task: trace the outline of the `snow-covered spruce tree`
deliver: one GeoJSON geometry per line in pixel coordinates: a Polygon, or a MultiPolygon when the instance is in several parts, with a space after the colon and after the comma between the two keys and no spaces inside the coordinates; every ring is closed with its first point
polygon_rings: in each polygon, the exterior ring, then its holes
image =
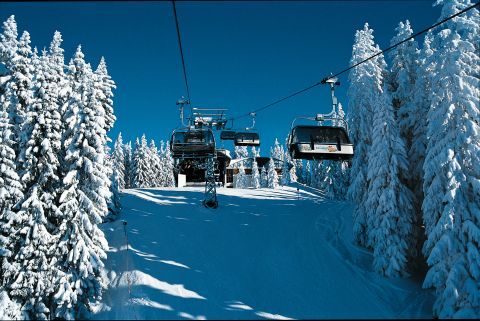
{"type": "Polygon", "coordinates": [[[150,165],[149,168],[150,173],[149,174],[151,181],[150,186],[153,187],[159,187],[163,186],[164,183],[161,175],[163,171],[163,170],[158,150],[153,139],[152,139],[150,143],[150,145],[148,149],[148,160],[150,165]]]}
{"type": "Polygon", "coordinates": [[[245,169],[243,165],[243,163],[241,163],[238,168],[239,170],[235,177],[235,187],[238,188],[242,189],[247,188],[249,187],[247,183],[247,178],[245,173],[245,169]]]}
{"type": "MultiPolygon", "coordinates": [[[[382,54],[374,58],[352,69],[349,75],[349,79],[350,85],[348,89],[350,125],[350,132],[353,144],[355,145],[355,154],[352,162],[350,186],[348,192],[348,197],[357,204],[356,205],[353,216],[354,220],[353,232],[355,241],[361,245],[366,245],[367,237],[367,217],[368,207],[366,206],[367,192],[369,188],[369,181],[367,177],[368,163],[368,156],[372,141],[373,113],[373,107],[382,89],[382,73],[386,65],[382,54]]],[[[381,51],[374,43],[373,30],[369,28],[368,22],[363,29],[356,32],[350,64],[353,65],[381,51]]]]}
{"type": "Polygon", "coordinates": [[[322,169],[319,186],[325,193],[325,197],[329,199],[341,200],[345,200],[348,187],[348,166],[346,162],[339,161],[324,160],[322,163],[322,169]]]}
{"type": "Polygon", "coordinates": [[[138,137],[135,144],[135,148],[133,156],[133,181],[132,183],[134,188],[147,188],[152,186],[152,179],[150,176],[151,171],[150,167],[149,156],[149,151],[145,134],[143,134],[140,142],[138,137]]]}
{"type": "Polygon", "coordinates": [[[390,277],[403,276],[407,274],[409,255],[413,242],[413,231],[414,215],[412,205],[412,193],[403,181],[401,176],[408,168],[407,156],[403,139],[401,139],[399,129],[395,119],[394,111],[389,93],[385,90],[383,94],[378,95],[377,102],[373,107],[375,108],[372,146],[368,158],[368,178],[370,182],[366,204],[369,211],[367,215],[368,237],[367,244],[374,249],[374,268],[378,273],[390,277]]]}
{"type": "Polygon", "coordinates": [[[257,150],[255,146],[252,146],[251,149],[251,157],[255,159],[256,157],[260,157],[260,150],[257,150]]]}
{"type": "Polygon", "coordinates": [[[14,206],[23,196],[21,183],[16,171],[15,152],[13,148],[12,133],[7,111],[3,107],[4,96],[0,94],[0,195],[0,257],[1,261],[0,268],[0,302],[1,306],[0,319],[16,319],[20,318],[20,306],[11,301],[8,291],[8,281],[11,275],[15,273],[16,266],[12,264],[16,250],[16,239],[22,226],[15,222],[17,215],[14,211],[14,206]]]}
{"type": "Polygon", "coordinates": [[[413,126],[412,133],[412,141],[410,149],[408,150],[409,168],[411,189],[414,197],[413,206],[416,215],[415,220],[414,238],[417,242],[415,249],[417,256],[417,265],[422,267],[426,264],[424,256],[422,253],[422,248],[426,238],[423,220],[422,205],[424,197],[423,188],[423,184],[424,172],[423,167],[426,153],[427,139],[427,116],[431,103],[431,90],[430,79],[433,74],[435,61],[430,59],[434,52],[430,45],[433,33],[429,32],[425,37],[423,47],[419,54],[418,66],[413,101],[415,108],[416,119],[413,126]]]}
{"type": "Polygon", "coordinates": [[[55,264],[54,243],[53,227],[59,214],[57,204],[60,165],[58,155],[61,145],[61,120],[57,100],[57,89],[55,79],[50,69],[49,58],[45,50],[35,64],[35,76],[33,80],[34,101],[27,108],[22,128],[26,139],[26,143],[21,171],[21,178],[25,189],[23,198],[19,204],[18,218],[22,227],[15,244],[19,249],[12,264],[16,266],[9,283],[10,296],[22,304],[22,308],[31,318],[40,319],[46,319],[50,312],[51,296],[55,284],[53,280],[59,268],[55,264]]]}
{"type": "MultiPolygon", "coordinates": [[[[417,76],[418,62],[418,56],[419,52],[417,42],[413,39],[410,40],[400,45],[392,50],[389,55],[392,60],[392,65],[385,79],[388,90],[392,98],[392,102],[397,122],[398,122],[401,136],[405,141],[407,150],[410,148],[413,136],[412,131],[417,118],[415,111],[416,109],[412,101],[417,76]]],[[[398,26],[395,30],[396,34],[391,40],[391,45],[401,42],[412,35],[413,31],[408,20],[404,22],[400,22],[398,26]]]]}
{"type": "Polygon", "coordinates": [[[107,141],[105,127],[105,113],[100,101],[90,65],[85,62],[83,54],[79,45],[69,68],[72,90],[63,119],[65,126],[62,143],[65,150],[63,186],[63,192],[59,199],[59,208],[60,216],[58,217],[55,252],[56,265],[61,269],[56,274],[51,316],[68,319],[85,317],[92,306],[101,300],[102,289],[104,286],[101,271],[104,265],[102,259],[106,259],[107,242],[102,231],[98,227],[108,212],[107,202],[110,198],[109,181],[105,161],[105,148],[107,141]]]}
{"type": "Polygon", "coordinates": [[[249,154],[248,155],[248,150],[246,146],[236,146],[234,147],[234,151],[235,157],[236,159],[247,158],[249,154]]]}
{"type": "Polygon", "coordinates": [[[256,160],[254,160],[252,164],[252,187],[255,189],[257,189],[261,187],[261,178],[256,160]]]}
{"type": "Polygon", "coordinates": [[[18,41],[18,35],[17,26],[14,15],[11,15],[2,25],[3,32],[0,35],[0,61],[4,62],[7,69],[11,69],[9,63],[13,62],[12,60],[17,53],[18,41]]]}
{"type": "Polygon", "coordinates": [[[268,177],[266,167],[266,165],[265,164],[262,168],[261,172],[260,181],[261,188],[264,188],[268,187],[268,177]]]}
{"type": "Polygon", "coordinates": [[[306,186],[311,186],[311,164],[310,164],[311,162],[307,160],[306,163],[303,174],[304,180],[304,184],[308,185],[306,186]]]}
{"type": "Polygon", "coordinates": [[[295,161],[294,159],[295,167],[295,176],[297,177],[297,181],[300,183],[305,184],[304,169],[303,160],[301,159],[296,159],[295,161]]]}
{"type": "Polygon", "coordinates": [[[122,136],[120,132],[114,144],[114,148],[112,156],[112,167],[114,172],[117,177],[117,185],[119,190],[125,189],[125,161],[124,146],[122,136]]]}
{"type": "Polygon", "coordinates": [[[104,111],[105,115],[104,129],[107,131],[111,129],[116,119],[113,108],[113,89],[117,89],[115,83],[108,74],[107,65],[103,56],[100,61],[100,62],[95,72],[94,78],[99,90],[98,97],[98,102],[102,107],[104,111]]]}
{"type": "Polygon", "coordinates": [[[163,158],[163,166],[164,182],[164,186],[167,187],[175,187],[174,165],[174,163],[170,148],[169,143],[167,142],[164,155],[163,158]]]}
{"type": "Polygon", "coordinates": [[[270,157],[273,158],[274,162],[276,167],[280,167],[283,165],[278,161],[283,161],[284,159],[284,154],[285,154],[283,146],[279,144],[278,140],[276,137],[274,144],[274,146],[270,148],[270,157]]]}
{"type": "Polygon", "coordinates": [[[129,141],[128,143],[123,145],[125,163],[124,164],[125,171],[124,174],[125,184],[125,188],[131,188],[133,185],[133,154],[131,142],[129,141]]]}
{"type": "MultiPolygon", "coordinates": [[[[397,121],[399,125],[400,134],[405,143],[408,158],[409,168],[401,174],[407,185],[414,192],[412,204],[415,213],[414,220],[414,239],[418,240],[421,232],[420,226],[424,224],[421,221],[422,185],[421,185],[423,173],[413,173],[411,163],[417,161],[417,159],[410,159],[412,144],[415,143],[414,138],[414,128],[420,124],[425,124],[426,114],[419,112],[419,108],[414,100],[418,75],[419,63],[419,51],[417,43],[414,39],[410,40],[393,49],[389,54],[392,60],[392,66],[386,77],[386,82],[387,88],[392,98],[392,102],[397,121]]],[[[412,35],[413,31],[408,20],[404,22],[400,22],[396,30],[396,34],[391,41],[392,45],[404,40],[412,35]]],[[[414,256],[421,256],[421,251],[415,249],[419,246],[416,244],[411,249],[414,256]]]]}
{"type": "Polygon", "coordinates": [[[270,188],[274,189],[278,187],[278,175],[275,169],[275,164],[272,158],[270,158],[270,160],[268,164],[267,183],[267,187],[270,188]]]}
{"type": "Polygon", "coordinates": [[[114,168],[111,180],[111,191],[112,195],[111,200],[109,204],[109,211],[115,216],[119,214],[122,208],[120,200],[119,174],[118,176],[119,171],[114,168]]]}
{"type": "MultiPolygon", "coordinates": [[[[435,63],[431,79],[431,106],[428,113],[428,141],[424,166],[424,190],[425,196],[423,206],[424,220],[427,237],[424,250],[429,268],[423,287],[435,287],[437,297],[434,307],[434,316],[441,318],[480,318],[480,312],[480,172],[480,125],[479,99],[480,51],[480,17],[478,9],[473,9],[444,23],[432,38],[432,46],[437,49],[431,58],[435,63]]],[[[470,0],[439,0],[436,5],[443,5],[440,20],[450,16],[471,5],[470,0]]]]}
{"type": "MultiPolygon", "coordinates": [[[[5,92],[6,102],[9,104],[8,111],[13,127],[13,139],[15,143],[14,147],[17,158],[17,163],[21,163],[24,161],[27,137],[26,132],[22,127],[26,121],[26,111],[33,102],[32,91],[33,64],[32,59],[32,51],[30,45],[30,35],[25,30],[16,45],[15,50],[11,49],[10,58],[5,61],[5,65],[11,76],[5,87],[5,92]]],[[[8,20],[10,29],[16,27],[15,20],[8,20]]]]}
{"type": "Polygon", "coordinates": [[[291,183],[291,180],[289,166],[289,161],[285,156],[285,160],[282,163],[282,169],[281,184],[283,185],[287,185],[291,183]]]}

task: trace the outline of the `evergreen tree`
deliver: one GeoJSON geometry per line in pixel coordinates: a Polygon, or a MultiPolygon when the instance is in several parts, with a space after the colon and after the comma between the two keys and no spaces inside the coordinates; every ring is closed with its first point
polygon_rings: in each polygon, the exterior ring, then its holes
{"type": "Polygon", "coordinates": [[[267,174],[266,165],[265,165],[262,167],[260,181],[262,189],[268,187],[268,178],[267,174]]]}
{"type": "Polygon", "coordinates": [[[248,188],[247,179],[245,172],[245,170],[243,164],[240,164],[239,168],[239,172],[236,174],[235,181],[235,188],[239,188],[241,189],[248,188]]]}
{"type": "Polygon", "coordinates": [[[125,170],[124,174],[125,184],[125,188],[131,188],[133,185],[133,155],[131,142],[127,143],[129,144],[124,144],[123,148],[124,152],[124,157],[125,161],[124,166],[125,170]]]}
{"type": "Polygon", "coordinates": [[[304,180],[304,184],[306,184],[308,186],[312,186],[311,183],[311,166],[310,161],[307,160],[306,163],[305,169],[303,174],[304,180]]]}
{"type": "Polygon", "coordinates": [[[141,140],[141,144],[137,137],[133,158],[133,188],[146,188],[151,187],[151,179],[150,175],[151,171],[149,160],[149,152],[145,135],[142,135],[141,140]]]}
{"type": "Polygon", "coordinates": [[[11,15],[3,24],[2,28],[3,32],[0,36],[0,61],[4,62],[7,69],[12,70],[13,59],[17,52],[18,42],[18,35],[17,26],[14,15],[11,15]]]}
{"type": "Polygon", "coordinates": [[[261,187],[261,178],[256,160],[254,160],[252,164],[252,187],[255,189],[257,189],[261,187]]]}
{"type": "MultiPolygon", "coordinates": [[[[27,109],[34,103],[32,95],[33,88],[32,87],[34,65],[39,65],[32,60],[32,51],[30,45],[30,37],[29,33],[25,31],[22,35],[15,48],[16,50],[12,52],[9,60],[7,60],[5,65],[11,76],[6,85],[5,92],[6,101],[8,104],[8,111],[13,127],[13,139],[15,143],[14,148],[17,158],[17,163],[20,164],[25,161],[25,155],[26,145],[28,138],[28,133],[23,127],[27,121],[26,118],[27,109]]],[[[10,23],[15,23],[14,20],[10,23]]]]}
{"type": "Polygon", "coordinates": [[[408,162],[404,143],[400,136],[400,132],[396,122],[390,96],[386,91],[377,98],[377,104],[373,106],[375,110],[373,133],[373,141],[368,160],[368,179],[370,183],[366,205],[370,209],[367,215],[368,238],[367,245],[374,248],[374,268],[378,273],[390,277],[402,276],[407,274],[407,265],[409,257],[409,251],[412,247],[414,216],[412,206],[412,193],[403,182],[401,174],[408,170],[408,162]]]}
{"type": "MultiPolygon", "coordinates": [[[[480,255],[479,251],[480,227],[480,166],[480,138],[479,85],[480,66],[479,47],[480,41],[479,10],[473,9],[446,22],[432,39],[432,46],[437,50],[431,58],[435,63],[431,77],[431,88],[435,89],[431,95],[431,106],[428,112],[428,140],[424,165],[424,190],[425,196],[423,204],[424,221],[427,238],[423,249],[430,267],[423,286],[436,288],[437,299],[434,305],[434,316],[442,318],[480,318],[480,255]]],[[[450,16],[471,5],[470,0],[438,0],[437,5],[443,5],[440,20],[450,16]]]]}
{"type": "Polygon", "coordinates": [[[20,233],[22,226],[16,223],[17,215],[14,210],[16,203],[23,198],[22,187],[21,183],[16,171],[15,152],[13,148],[12,133],[7,112],[4,107],[4,98],[3,94],[0,98],[0,154],[2,157],[0,159],[0,256],[2,261],[0,265],[0,289],[4,287],[5,291],[1,291],[0,303],[4,312],[0,314],[1,319],[12,319],[19,318],[20,307],[11,301],[8,291],[9,289],[8,282],[16,271],[15,256],[17,243],[16,239],[20,233]]]}
{"type": "Polygon", "coordinates": [[[101,300],[101,290],[105,285],[100,273],[104,266],[102,259],[106,259],[107,242],[102,231],[97,227],[108,213],[107,203],[110,198],[109,179],[105,161],[106,132],[103,126],[105,114],[102,107],[99,103],[90,65],[85,62],[83,54],[79,46],[69,66],[72,82],[72,92],[64,116],[65,129],[62,140],[66,152],[64,161],[66,170],[63,180],[64,191],[59,199],[61,216],[58,223],[57,245],[55,249],[55,256],[61,269],[55,276],[55,289],[52,316],[68,319],[82,317],[91,309],[91,305],[101,300]]]}
{"type": "MultiPolygon", "coordinates": [[[[351,70],[349,77],[350,86],[348,90],[350,121],[351,126],[350,128],[352,141],[355,146],[355,154],[352,163],[352,167],[351,171],[352,175],[348,193],[349,198],[355,202],[356,206],[354,212],[354,237],[357,243],[361,245],[366,245],[367,237],[367,213],[369,209],[366,205],[367,196],[367,192],[369,188],[369,181],[367,176],[368,162],[368,156],[372,142],[373,113],[372,109],[382,89],[382,72],[386,65],[382,54],[375,58],[371,59],[351,70]]],[[[353,65],[381,51],[374,43],[373,30],[369,28],[368,22],[363,29],[356,32],[350,64],[353,65]]]]}
{"type": "Polygon", "coordinates": [[[159,154],[158,155],[158,150],[153,139],[152,138],[150,145],[148,149],[148,157],[149,167],[150,187],[159,187],[164,186],[164,182],[162,178],[162,174],[163,170],[159,154]]]}
{"type": "Polygon", "coordinates": [[[304,167],[303,160],[301,159],[297,159],[293,160],[293,161],[295,165],[295,176],[297,177],[297,181],[302,184],[305,184],[304,167]]]}
{"type": "Polygon", "coordinates": [[[277,138],[276,137],[273,148],[272,146],[270,150],[270,157],[273,158],[275,165],[277,168],[282,166],[282,164],[278,161],[283,161],[284,159],[284,154],[285,154],[283,146],[280,145],[277,138]]]}
{"type": "Polygon", "coordinates": [[[414,102],[416,118],[412,131],[412,143],[408,153],[409,164],[410,182],[413,193],[413,207],[416,215],[415,220],[414,238],[416,241],[415,250],[417,253],[417,260],[422,262],[420,264],[425,264],[422,249],[426,237],[425,234],[422,212],[422,205],[424,197],[423,188],[423,184],[424,172],[423,167],[426,153],[427,143],[427,117],[431,102],[431,91],[432,91],[430,78],[433,73],[435,61],[430,58],[434,52],[430,45],[432,37],[430,31],[425,37],[423,47],[419,55],[419,66],[417,72],[417,77],[414,95],[414,102]]]}
{"type": "Polygon", "coordinates": [[[272,158],[271,157],[268,165],[267,182],[267,187],[270,188],[274,189],[278,187],[278,175],[275,169],[275,164],[272,158]]]}
{"type": "Polygon", "coordinates": [[[49,59],[45,50],[35,65],[35,76],[33,80],[34,100],[27,108],[22,127],[26,140],[26,145],[22,156],[23,162],[21,179],[25,188],[25,194],[20,204],[19,215],[22,219],[23,230],[16,244],[21,247],[16,258],[18,269],[12,277],[13,282],[10,286],[12,295],[23,304],[23,310],[27,312],[34,318],[45,319],[49,310],[49,295],[53,291],[51,281],[57,268],[51,265],[53,235],[50,226],[55,223],[59,214],[57,204],[60,164],[58,158],[61,142],[61,121],[57,103],[57,93],[56,80],[50,69],[49,59]]]}
{"type": "Polygon", "coordinates": [[[167,142],[163,159],[164,186],[167,187],[175,187],[174,167],[174,163],[170,148],[169,143],[167,142]]]}
{"type": "Polygon", "coordinates": [[[234,150],[235,158],[238,159],[246,158],[250,155],[248,155],[248,150],[246,146],[235,146],[234,150]]]}
{"type": "Polygon", "coordinates": [[[122,136],[120,132],[115,143],[112,158],[112,167],[114,172],[116,176],[118,189],[120,190],[126,188],[125,179],[125,163],[126,163],[124,150],[124,146],[122,136]]]}

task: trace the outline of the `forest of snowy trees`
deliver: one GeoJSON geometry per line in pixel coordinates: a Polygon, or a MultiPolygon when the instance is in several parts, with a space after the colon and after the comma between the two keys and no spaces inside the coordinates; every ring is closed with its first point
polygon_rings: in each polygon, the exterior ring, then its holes
{"type": "MultiPolygon", "coordinates": [[[[474,9],[452,19],[426,35],[421,48],[413,38],[388,53],[389,64],[382,54],[350,71],[348,88],[350,133],[355,147],[355,156],[352,163],[348,197],[356,203],[354,218],[354,234],[356,242],[374,251],[374,268],[378,273],[390,277],[405,276],[421,267],[422,261],[429,265],[423,287],[436,289],[437,298],[434,307],[434,316],[443,318],[456,317],[480,317],[480,129],[479,125],[480,25],[479,11],[474,9]]],[[[356,33],[351,62],[352,65],[378,52],[379,48],[374,41],[373,30],[367,24],[356,33]]],[[[468,0],[439,0],[435,3],[442,6],[440,21],[473,4],[468,0]]],[[[399,23],[392,44],[405,39],[414,33],[408,20],[399,23]]]]}
{"type": "Polygon", "coordinates": [[[108,73],[103,57],[95,71],[85,60],[80,45],[69,63],[65,65],[60,32],[55,32],[50,46],[39,53],[36,48],[31,49],[29,32],[25,31],[19,36],[15,19],[12,15],[3,25],[3,31],[0,35],[0,64],[6,69],[0,75],[0,253],[2,262],[0,268],[0,304],[2,308],[1,319],[31,318],[36,319],[59,318],[70,319],[83,316],[101,300],[102,289],[105,285],[101,274],[108,247],[103,233],[98,226],[107,214],[110,200],[110,171],[107,165],[107,133],[114,124],[112,93],[115,86],[108,73]]]}

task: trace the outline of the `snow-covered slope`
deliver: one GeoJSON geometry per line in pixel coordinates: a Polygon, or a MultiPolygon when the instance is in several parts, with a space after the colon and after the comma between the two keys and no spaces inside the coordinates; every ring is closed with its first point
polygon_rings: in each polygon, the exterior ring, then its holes
{"type": "Polygon", "coordinates": [[[429,292],[421,289],[420,281],[409,279],[385,279],[372,272],[370,253],[352,245],[351,203],[325,201],[316,190],[298,185],[301,191],[297,194],[296,187],[256,190],[218,189],[220,206],[217,210],[207,210],[200,205],[203,195],[203,188],[167,189],[145,189],[127,190],[122,197],[123,209],[120,219],[129,222],[125,227],[121,220],[103,225],[110,244],[107,264],[110,287],[104,295],[104,302],[94,317],[98,319],[212,319],[267,318],[271,319],[302,318],[387,318],[430,317],[433,298],[429,292]],[[124,226],[127,232],[130,247],[127,252],[124,226]]]}

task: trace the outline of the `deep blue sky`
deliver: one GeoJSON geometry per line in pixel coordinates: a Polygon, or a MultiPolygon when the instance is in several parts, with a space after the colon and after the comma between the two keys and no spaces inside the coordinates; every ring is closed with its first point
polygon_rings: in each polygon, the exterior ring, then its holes
{"type": "MultiPolygon", "coordinates": [[[[345,68],[349,63],[355,31],[367,21],[374,30],[375,40],[382,48],[387,47],[399,21],[409,19],[415,32],[436,22],[441,8],[432,7],[433,1],[414,1],[313,1],[223,2],[191,1],[177,2],[177,7],[193,104],[198,107],[228,107],[231,115],[245,113],[313,83],[327,75],[345,68]]],[[[0,3],[0,21],[5,21],[9,15],[15,14],[20,31],[30,31],[33,46],[41,48],[48,46],[55,29],[62,32],[67,63],[79,43],[88,60],[95,68],[102,54],[106,59],[110,73],[117,84],[114,103],[117,122],[109,135],[114,139],[121,130],[126,142],[146,132],[148,138],[168,140],[172,129],[179,125],[178,112],[175,103],[185,92],[171,2],[88,2],[0,3]]],[[[257,115],[257,126],[262,136],[262,156],[267,153],[276,136],[283,142],[288,132],[292,118],[296,115],[310,115],[330,111],[329,91],[326,87],[321,86],[257,115]]],[[[345,94],[348,84],[345,75],[339,79],[343,85],[336,91],[340,101],[347,107],[345,94]]],[[[247,126],[249,121],[245,118],[238,126],[247,126]]],[[[231,148],[231,142],[227,142],[224,147],[231,148]]]]}

